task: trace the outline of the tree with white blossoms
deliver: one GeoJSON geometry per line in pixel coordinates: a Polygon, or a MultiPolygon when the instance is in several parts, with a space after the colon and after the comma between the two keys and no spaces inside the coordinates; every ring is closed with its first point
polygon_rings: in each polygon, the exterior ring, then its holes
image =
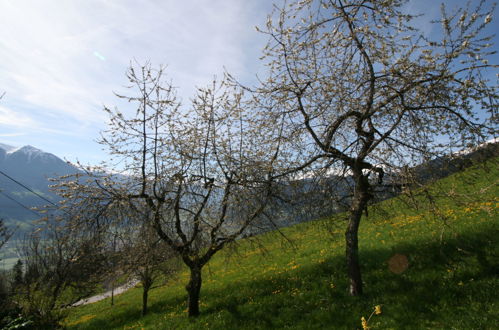
{"type": "Polygon", "coordinates": [[[256,29],[268,35],[269,40],[262,57],[269,67],[268,73],[253,90],[256,105],[268,122],[283,127],[282,134],[276,137],[282,144],[284,162],[290,166],[284,172],[297,174],[320,168],[333,169],[343,168],[351,176],[353,183],[353,194],[349,201],[349,212],[346,234],[346,254],[350,295],[361,295],[363,291],[358,248],[358,231],[362,216],[373,196],[374,181],[382,183],[385,172],[393,175],[432,157],[476,143],[495,135],[497,127],[497,87],[494,74],[498,66],[489,61],[494,52],[491,47],[493,36],[484,35],[486,27],[491,21],[495,6],[480,0],[474,8],[461,8],[449,14],[442,4],[442,18],[436,22],[440,30],[427,36],[413,23],[416,16],[404,12],[406,0],[304,0],[284,4],[270,15],[266,27],[256,29]]]}
{"type": "Polygon", "coordinates": [[[278,152],[278,143],[261,148],[261,138],[266,128],[256,125],[257,119],[246,110],[244,94],[240,89],[229,86],[223,81],[214,81],[208,88],[199,88],[189,108],[182,107],[171,83],[164,81],[164,68],[154,69],[149,64],[128,69],[127,75],[133,95],[118,96],[136,106],[131,111],[105,108],[110,117],[109,129],[102,134],[101,144],[107,148],[116,163],[104,164],[102,168],[83,169],[89,178],[85,183],[82,179],[62,181],[59,186],[60,193],[77,208],[91,210],[92,216],[85,215],[81,225],[101,231],[106,227],[118,231],[127,226],[140,227],[144,224],[152,228],[159,239],[176,253],[190,270],[190,280],[186,287],[188,294],[188,315],[196,317],[199,313],[199,300],[202,281],[202,269],[217,252],[249,233],[251,228],[265,220],[264,210],[272,195],[273,183],[273,161],[278,152]],[[122,169],[123,173],[108,174],[110,169],[122,169]],[[133,214],[148,214],[141,218],[133,214]]]}

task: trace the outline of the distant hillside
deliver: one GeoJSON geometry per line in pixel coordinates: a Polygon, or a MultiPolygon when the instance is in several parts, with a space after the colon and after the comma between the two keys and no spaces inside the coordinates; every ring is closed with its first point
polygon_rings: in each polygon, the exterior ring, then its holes
{"type": "Polygon", "coordinates": [[[57,201],[57,196],[49,190],[50,178],[52,178],[77,172],[76,168],[54,155],[28,145],[18,148],[4,144],[0,144],[0,216],[4,219],[9,227],[19,226],[19,234],[30,227],[30,222],[38,218],[36,212],[31,211],[27,208],[42,206],[47,204],[47,202],[18,183],[23,184],[40,195],[53,202],[57,201]]]}
{"type": "Polygon", "coordinates": [[[488,159],[499,156],[499,144],[496,139],[490,141],[473,148],[454,153],[454,154],[443,157],[436,158],[429,161],[414,168],[413,170],[416,175],[421,181],[426,182],[428,181],[442,178],[454,173],[461,171],[477,163],[482,162],[488,159]]]}
{"type": "MultiPolygon", "coordinates": [[[[281,199],[276,200],[271,206],[269,212],[272,216],[274,224],[278,227],[282,227],[315,219],[348,210],[349,204],[349,197],[352,193],[353,181],[351,176],[330,175],[318,178],[306,178],[283,183],[278,187],[281,199]]],[[[434,158],[409,170],[414,180],[420,184],[427,184],[463,170],[473,165],[499,156],[499,144],[495,139],[481,145],[442,157],[434,158]]],[[[372,181],[374,197],[372,202],[376,203],[398,195],[401,189],[400,185],[402,178],[396,174],[386,172],[382,184],[378,184],[376,180],[372,181]]]]}
{"type": "MultiPolygon", "coordinates": [[[[345,176],[332,175],[324,178],[305,178],[284,183],[279,187],[280,193],[285,198],[274,201],[269,209],[269,214],[272,214],[272,224],[263,225],[257,232],[267,231],[277,227],[287,226],[343,211],[348,203],[348,199],[351,183],[351,177],[345,176]],[[336,195],[332,199],[331,194],[336,195]]],[[[29,145],[18,148],[5,144],[0,143],[0,171],[28,187],[49,200],[55,202],[59,198],[49,190],[50,178],[77,172],[76,168],[56,156],[29,145]]],[[[37,213],[26,209],[46,205],[46,201],[0,173],[0,215],[9,227],[18,227],[17,235],[21,235],[31,227],[31,222],[39,217],[37,213]]],[[[414,168],[413,172],[421,181],[426,182],[447,176],[468,167],[477,161],[481,161],[499,155],[499,144],[492,140],[491,142],[472,149],[459,152],[449,156],[433,159],[414,168]]],[[[384,186],[375,186],[377,200],[383,200],[397,194],[397,190],[384,186]]],[[[386,174],[385,182],[396,181],[396,177],[386,174]]]]}

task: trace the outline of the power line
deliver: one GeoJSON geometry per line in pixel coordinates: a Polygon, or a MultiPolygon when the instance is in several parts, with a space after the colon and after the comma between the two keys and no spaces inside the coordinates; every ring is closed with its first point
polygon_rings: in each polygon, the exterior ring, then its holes
{"type": "MultiPolygon", "coordinates": [[[[53,206],[54,206],[59,209],[59,206],[42,195],[38,193],[26,185],[13,178],[1,170],[0,169],[0,174],[1,174],[17,184],[29,191],[36,196],[47,202],[53,206]]],[[[0,190],[0,193],[9,199],[13,201],[24,208],[27,209],[38,216],[40,216],[40,214],[35,212],[31,209],[20,202],[16,200],[10,196],[7,195],[0,190]]],[[[65,210],[61,210],[65,213],[69,215],[70,213],[65,210]]]]}
{"type": "Polygon", "coordinates": [[[57,207],[57,205],[48,199],[43,196],[17,180],[8,175],[1,170],[0,169],[0,174],[1,174],[17,184],[21,186],[35,195],[40,198],[52,205],[57,207]]]}
{"type": "Polygon", "coordinates": [[[6,194],[2,191],[0,191],[0,195],[1,194],[12,201],[19,205],[25,209],[31,212],[37,216],[40,216],[40,214],[34,211],[30,208],[26,206],[12,197],[6,194]]]}

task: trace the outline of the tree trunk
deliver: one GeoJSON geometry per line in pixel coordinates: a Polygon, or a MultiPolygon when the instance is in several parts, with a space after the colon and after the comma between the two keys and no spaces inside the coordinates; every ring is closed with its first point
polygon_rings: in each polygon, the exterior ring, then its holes
{"type": "Polygon", "coordinates": [[[200,291],[202,283],[201,270],[201,266],[197,265],[191,265],[190,268],[190,280],[186,288],[188,295],[188,317],[195,317],[199,315],[199,303],[200,291]]]}
{"type": "Polygon", "coordinates": [[[112,282],[111,295],[111,306],[114,306],[114,281],[112,282]]]}
{"type": "Polygon", "coordinates": [[[347,270],[350,283],[349,290],[350,295],[355,296],[363,295],[363,285],[359,260],[358,237],[358,231],[362,215],[362,213],[365,209],[369,200],[369,185],[368,178],[361,173],[354,173],[355,183],[355,190],[350,211],[349,222],[345,235],[346,241],[346,254],[347,270]]]}
{"type": "Polygon", "coordinates": [[[148,304],[148,292],[151,286],[145,285],[143,287],[142,305],[142,316],[145,316],[147,312],[148,304]]]}
{"type": "Polygon", "coordinates": [[[143,287],[142,304],[142,316],[145,316],[147,312],[148,308],[148,293],[154,281],[153,277],[153,273],[148,266],[144,267],[139,274],[141,283],[143,287]]]}

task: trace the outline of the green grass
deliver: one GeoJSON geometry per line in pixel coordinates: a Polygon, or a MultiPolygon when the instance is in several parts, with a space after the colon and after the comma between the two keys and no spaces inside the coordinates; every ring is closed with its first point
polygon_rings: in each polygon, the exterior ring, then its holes
{"type": "Polygon", "coordinates": [[[365,294],[362,298],[348,296],[344,260],[344,221],[340,216],[301,224],[281,230],[292,243],[285,240],[277,233],[269,233],[260,236],[258,242],[247,240],[241,242],[237,250],[228,249],[219,253],[204,269],[201,302],[201,315],[195,319],[188,319],[186,312],[186,293],[184,288],[189,275],[185,270],[166,284],[150,291],[150,315],[140,318],[141,288],[131,290],[115,298],[115,306],[110,306],[109,300],[72,309],[65,322],[66,327],[73,329],[233,329],[283,328],[304,329],[361,329],[361,316],[368,318],[376,305],[382,305],[382,315],[373,315],[368,324],[373,329],[495,329],[499,323],[498,237],[499,229],[497,177],[499,179],[498,158],[484,164],[449,177],[428,188],[436,198],[435,205],[425,200],[423,191],[417,196],[398,198],[386,201],[372,208],[361,224],[360,248],[365,294]],[[410,267],[400,275],[391,273],[386,262],[396,253],[407,255],[410,267]]]}

